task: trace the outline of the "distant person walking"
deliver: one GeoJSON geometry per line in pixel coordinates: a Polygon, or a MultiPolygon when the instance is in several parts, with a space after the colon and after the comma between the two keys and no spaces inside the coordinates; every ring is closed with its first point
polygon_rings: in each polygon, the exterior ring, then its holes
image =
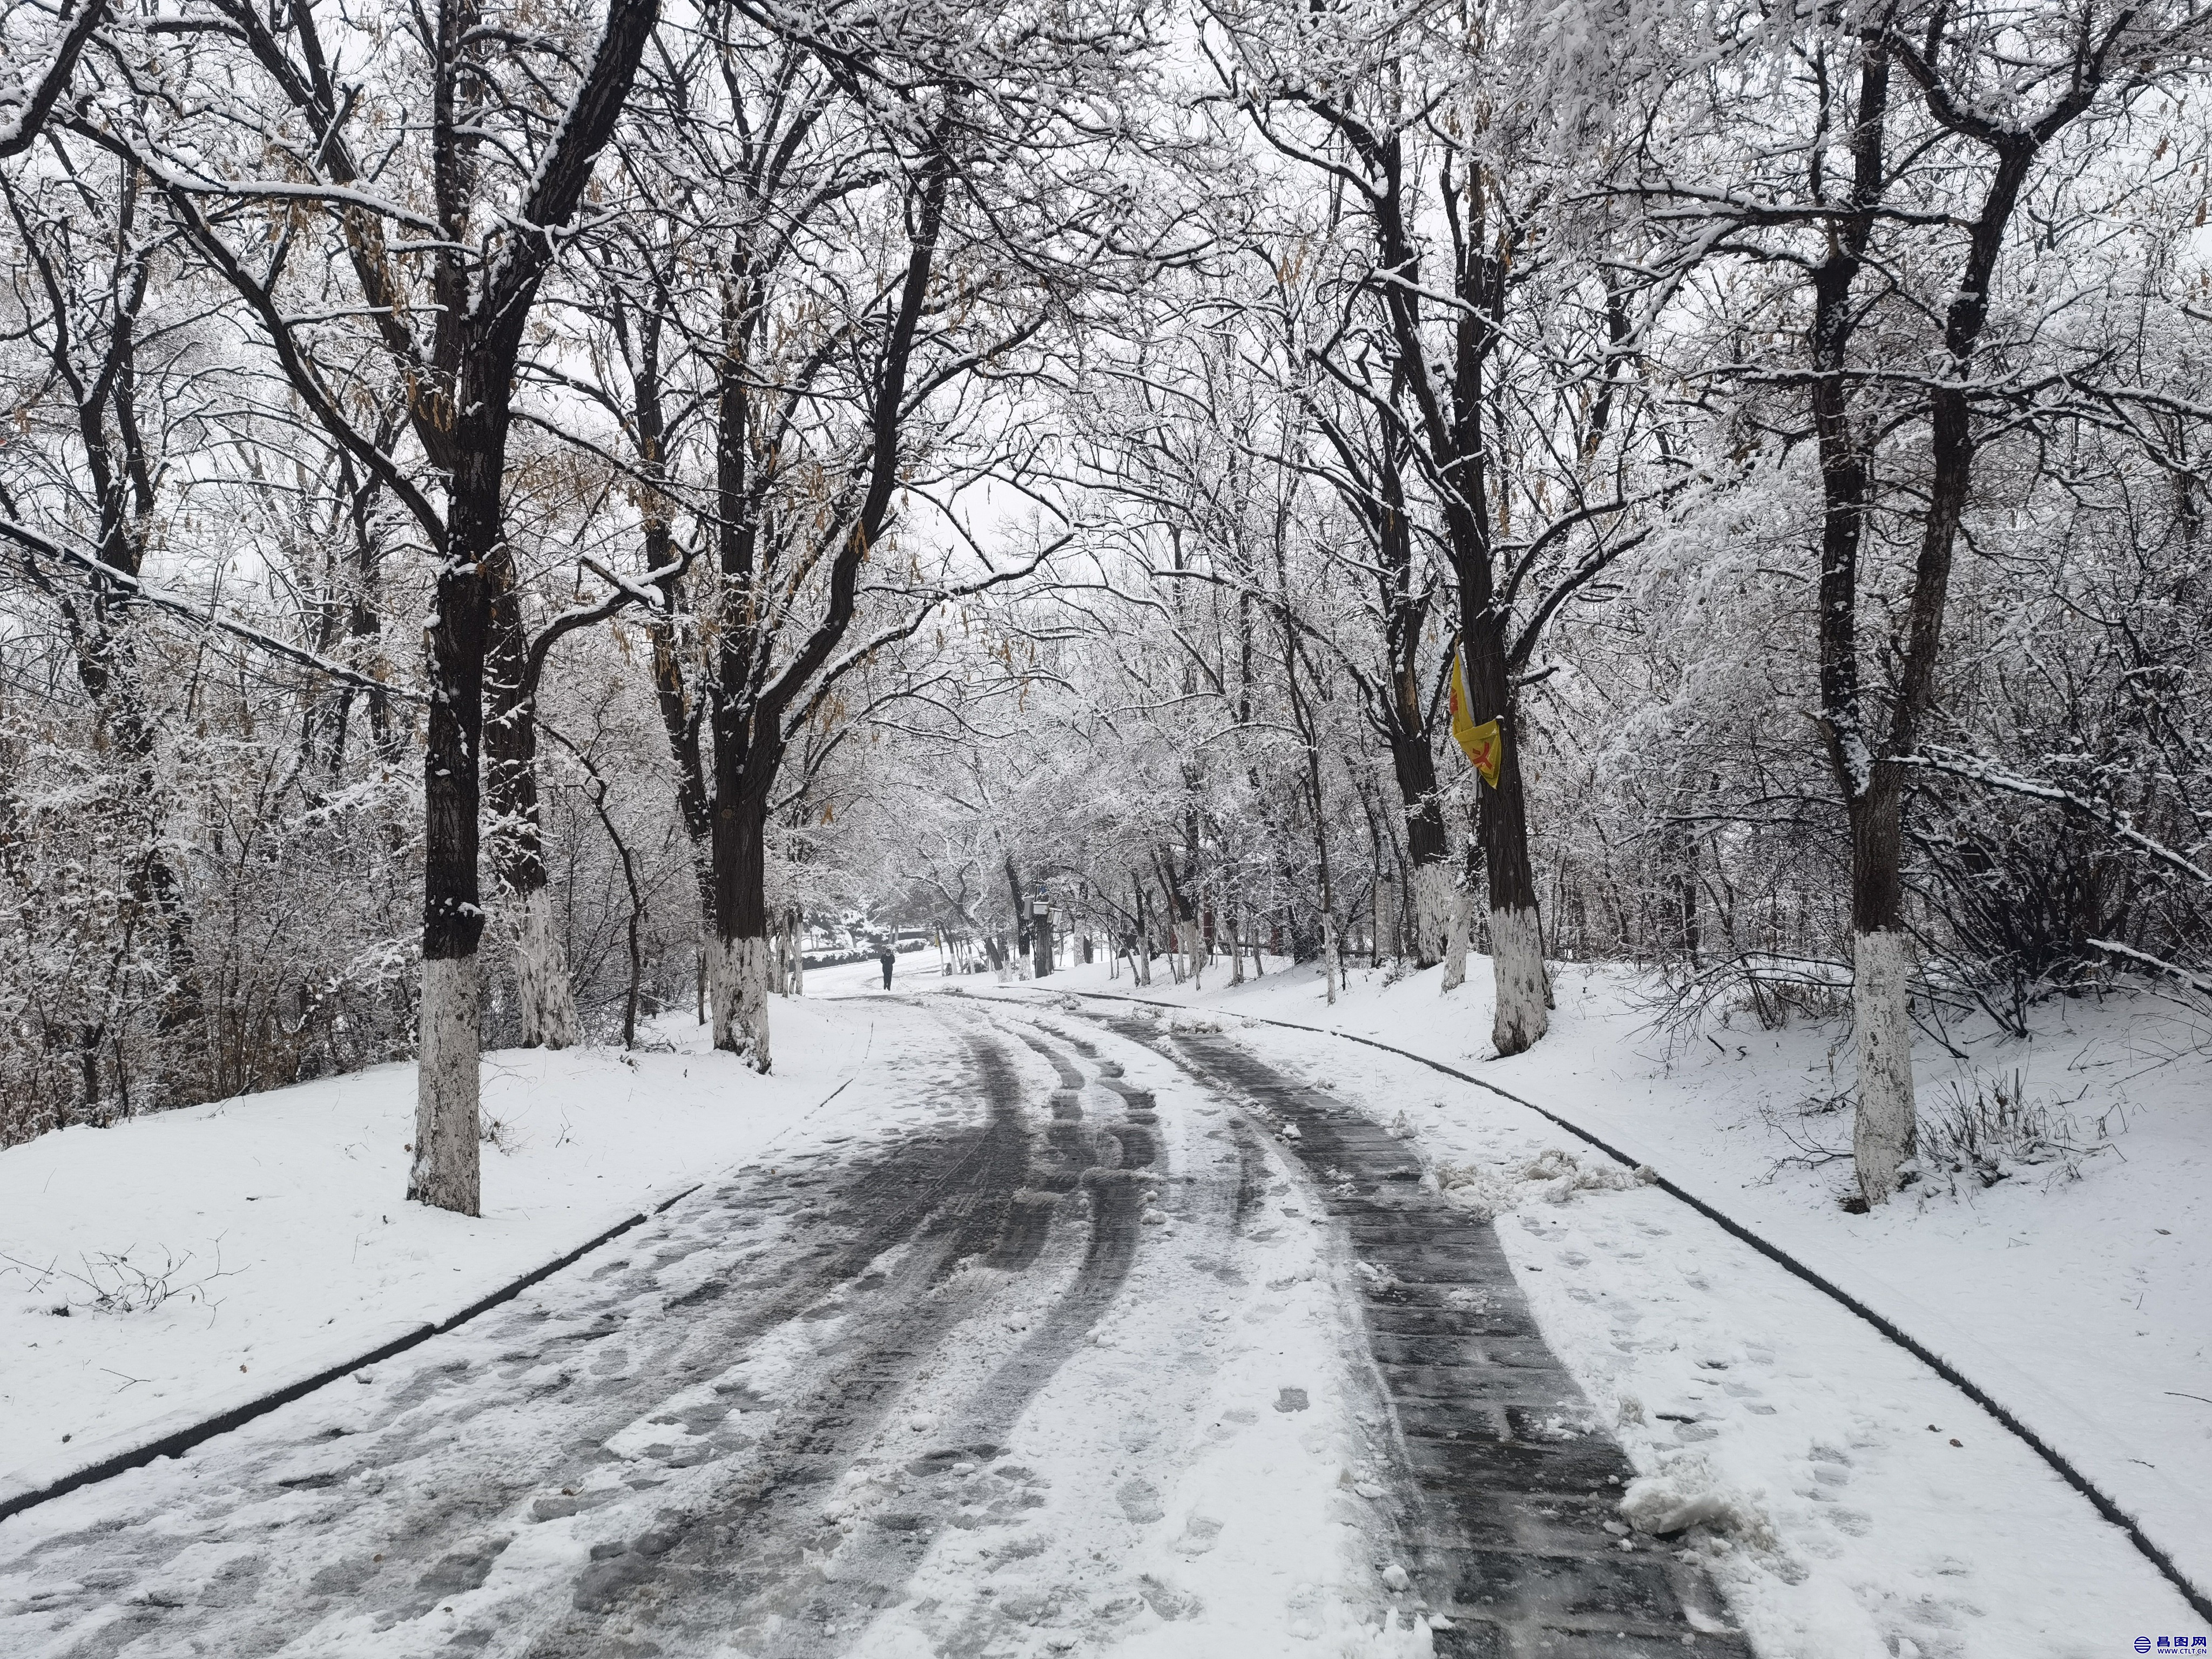
{"type": "Polygon", "coordinates": [[[884,988],[888,989],[891,988],[893,973],[896,959],[895,951],[890,942],[886,940],[879,946],[878,957],[882,970],[884,988]]]}

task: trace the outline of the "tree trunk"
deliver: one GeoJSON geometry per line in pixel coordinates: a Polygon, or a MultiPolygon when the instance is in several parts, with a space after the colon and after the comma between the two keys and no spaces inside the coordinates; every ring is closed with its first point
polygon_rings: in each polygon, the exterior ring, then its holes
{"type": "Polygon", "coordinates": [[[1473,921],[1471,892],[1464,884],[1455,884],[1445,943],[1444,964],[1440,989],[1445,994],[1458,988],[1465,982],[1470,931],[1473,921]]]}
{"type": "Polygon", "coordinates": [[[1869,481],[1865,453],[1850,422],[1851,385],[1845,375],[1857,313],[1852,289],[1863,260],[1883,184],[1882,155],[1888,88],[1888,58],[1875,48],[1861,63],[1852,147],[1851,215],[1839,222],[1828,256],[1813,272],[1814,311],[1808,343],[1815,374],[1810,403],[1820,460],[1824,512],[1820,559],[1818,634],[1822,696],[1820,733],[1845,804],[1851,836],[1852,998],[1858,1094],[1854,1127],[1854,1158],[1863,1198],[1872,1206],[1891,1196],[1914,1144],[1916,1113],[1910,1064],[1909,951],[1902,930],[1901,790],[1893,769],[1877,767],[1860,681],[1856,628],[1858,559],[1868,507],[1869,481]]]}
{"type": "Polygon", "coordinates": [[[503,579],[490,601],[485,680],[490,708],[484,724],[485,782],[492,817],[491,861],[499,893],[512,910],[514,926],[514,961],[522,1047],[563,1049],[579,1042],[580,1024],[563,940],[556,925],[543,848],[536,765],[537,738],[533,698],[526,684],[527,642],[510,563],[499,573],[503,579]]]}
{"type": "Polygon", "coordinates": [[[1449,864],[1441,855],[1435,860],[1415,862],[1412,866],[1413,927],[1413,954],[1419,967],[1426,968],[1447,958],[1450,951],[1455,919],[1461,914],[1462,892],[1449,864]]]}
{"type": "MultiPolygon", "coordinates": [[[[716,921],[713,808],[707,788],[701,740],[702,720],[687,689],[674,626],[663,617],[647,621],[656,706],[677,770],[678,813],[687,836],[700,919],[701,954],[697,978],[697,1018],[700,1024],[708,1024],[710,965],[720,952],[720,934],[716,921]]],[[[648,568],[665,561],[668,541],[664,527],[647,538],[648,568]]],[[[660,522],[651,518],[649,531],[660,522]]]]}
{"type": "Polygon", "coordinates": [[[1004,872],[1008,885],[1015,922],[1014,954],[1017,959],[1026,959],[1030,950],[1030,933],[1026,902],[1015,860],[1010,852],[1004,855],[1004,872]]]}
{"type": "Polygon", "coordinates": [[[714,816],[714,864],[715,878],[716,948],[710,952],[710,992],[715,1048],[741,1055],[754,1070],[766,1074],[771,1067],[768,1004],[770,949],[764,885],[768,790],[764,782],[749,790],[719,762],[714,816]]]}
{"type": "Polygon", "coordinates": [[[1892,766],[1877,769],[1875,787],[1851,804],[1853,848],[1852,997],[1858,1096],[1853,1128],[1854,1165],[1863,1199],[1870,1206],[1885,1201],[1897,1191],[1917,1146],[1917,1112],[1911,1066],[1909,987],[1913,963],[1911,940],[1902,924],[1902,790],[1892,766]]]}
{"type": "Polygon", "coordinates": [[[542,883],[522,900],[514,960],[522,1046],[559,1050],[573,1046],[580,1040],[580,1023],[563,939],[556,921],[551,893],[542,883]]]}
{"type": "Polygon", "coordinates": [[[1394,730],[1390,734],[1393,764],[1404,809],[1413,924],[1413,954],[1419,968],[1431,967],[1443,958],[1454,886],[1432,756],[1425,731],[1404,735],[1394,730]]]}
{"type": "Polygon", "coordinates": [[[417,1116],[408,1199],[471,1216],[480,1213],[479,1090],[480,994],[477,957],[472,949],[464,955],[424,958],[421,969],[420,1060],[417,1116]]]}
{"type": "Polygon", "coordinates": [[[408,1198],[472,1216],[478,1213],[480,988],[477,951],[484,922],[478,876],[479,757],[483,733],[483,696],[492,574],[510,557],[500,525],[500,502],[505,420],[503,399],[497,411],[478,414],[459,451],[452,486],[446,559],[437,574],[434,617],[428,632],[430,696],[425,765],[425,887],[416,1132],[408,1198]]]}
{"type": "Polygon", "coordinates": [[[1495,1001],[1492,1038],[1500,1058],[1523,1052],[1545,1035],[1548,1026],[1548,1003],[1536,895],[1529,855],[1517,729],[1510,699],[1503,619],[1486,609],[1464,622],[1466,680],[1473,714],[1478,721],[1497,719],[1502,736],[1502,753],[1496,786],[1478,779],[1480,827],[1489,897],[1495,1001]]]}
{"type": "MultiPolygon", "coordinates": [[[[1917,1143],[1908,994],[1912,955],[1902,917],[1903,773],[1896,759],[1916,752],[1921,723],[1936,706],[1936,676],[1956,541],[1970,490],[1977,449],[1969,382],[2007,226],[2043,143],[2085,107],[2094,81],[2082,78],[2033,131],[2002,128],[1975,134],[1996,151],[1996,162],[1981,210],[1971,224],[1966,262],[1945,310],[1943,343],[1948,368],[1929,394],[1929,453],[1927,493],[1895,699],[1879,751],[1871,738],[1859,684],[1856,636],[1856,555],[1868,503],[1865,453],[1848,424],[1847,349],[1854,323],[1850,289],[1863,260],[1885,177],[1882,159],[1889,63],[1878,46],[1865,54],[1854,131],[1853,216],[1843,223],[1830,257],[1814,272],[1814,413],[1821,449],[1825,515],[1820,599],[1824,738],[1845,798],[1852,838],[1853,1011],[1860,1085],[1853,1150],[1863,1196],[1869,1206],[1886,1201],[1900,1187],[1917,1143]]],[[[1951,107],[1928,88],[1929,112],[1951,125],[1951,107]]]]}

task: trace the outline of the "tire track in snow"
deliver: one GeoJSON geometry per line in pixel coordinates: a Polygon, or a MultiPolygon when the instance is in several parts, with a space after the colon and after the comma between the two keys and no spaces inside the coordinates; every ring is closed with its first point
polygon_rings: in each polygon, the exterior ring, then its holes
{"type": "MultiPolygon", "coordinates": [[[[997,1049],[979,1044],[969,1055],[982,1085],[985,1121],[942,1141],[907,1142],[833,1192],[842,1206],[818,1224],[860,1224],[861,1242],[838,1252],[831,1290],[848,1284],[866,1299],[841,1317],[842,1333],[805,1353],[811,1380],[777,1406],[775,1423],[745,1459],[678,1504],[657,1508],[646,1528],[592,1546],[592,1561],[574,1582],[570,1612],[519,1650],[533,1656],[602,1653],[641,1629],[660,1638],[721,1632],[749,1611],[775,1616],[817,1579],[810,1563],[833,1543],[817,1513],[820,1499],[892,1411],[918,1363],[971,1310],[975,1297],[946,1287],[963,1263],[999,1254],[1011,1198],[1027,1167],[1028,1137],[1013,1080],[997,1049]]],[[[836,1317],[818,1296],[787,1299],[779,1325],[836,1317]]]]}
{"type": "Polygon", "coordinates": [[[428,1343],[362,1396],[343,1382],[179,1462],[58,1501],[34,1527],[13,1522],[9,1540],[28,1547],[0,1564],[0,1608],[10,1654],[334,1652],[446,1646],[510,1653],[616,1650],[607,1625],[635,1623],[632,1591],[657,1579],[707,1492],[732,1475],[756,1508],[789,1509],[828,1480],[963,1299],[931,1295],[966,1258],[994,1247],[1029,1158],[1018,1103],[986,1079],[988,1121],[891,1139],[835,1173],[745,1174],[714,1185],[630,1241],[631,1255],[559,1273],[517,1311],[428,1343]],[[816,1384],[779,1407],[728,1378],[732,1361],[784,1334],[835,1322],[854,1334],[833,1340],[816,1384]],[[517,1574],[510,1548],[547,1522],[596,1535],[588,1565],[553,1559],[517,1574]],[[264,1545],[275,1528],[316,1540],[279,1564],[264,1545]],[[431,1616],[464,1597],[469,1614],[451,1624],[431,1616]]]}
{"type": "Polygon", "coordinates": [[[1154,1021],[1083,1013],[1170,1060],[1217,1091],[1243,1100],[1285,1130],[1285,1149],[1306,1165],[1358,1264],[1370,1351],[1399,1431],[1419,1551],[1419,1589],[1452,1624],[1434,1635],[1438,1656],[1495,1656],[1668,1651],[1747,1659],[1751,1650],[1727,1626],[1718,1599],[1701,1571],[1664,1553],[1630,1547],[1607,1528],[1621,1486],[1633,1473],[1620,1449],[1595,1428],[1578,1386],[1544,1342],[1492,1229],[1422,1188],[1419,1158],[1366,1115],[1305,1087],[1218,1036],[1181,1034],[1170,1044],[1154,1021]]]}
{"type": "MultiPolygon", "coordinates": [[[[839,1452],[848,1471],[872,1465],[890,1490],[866,1516],[830,1515],[819,1494],[801,1494],[797,1513],[752,1499],[721,1516],[702,1516],[666,1556],[638,1601],[657,1608],[655,1636],[676,1636],[681,1651],[702,1651],[720,1640],[766,1659],[836,1652],[872,1613],[896,1603],[915,1565],[944,1528],[1006,1519],[1042,1500],[1025,1485],[1027,1470],[1007,1475],[979,1518],[963,1484],[946,1478],[997,1462],[1006,1432],[1120,1291],[1139,1246],[1144,1192],[1158,1173],[1150,1112],[1133,1107],[1113,1124],[1088,1123],[1079,1104],[1086,1079],[1066,1054],[1024,1031],[1018,1037],[1054,1066],[1058,1081],[1043,1148],[1026,1145],[1021,1170],[993,1190],[989,1224],[975,1211],[963,1225],[979,1265],[1017,1271],[1038,1260],[1052,1227],[1081,1198],[1088,1223],[1074,1276],[1025,1338],[956,1404],[931,1416],[929,1443],[917,1455],[884,1455],[880,1411],[864,1433],[847,1436],[839,1452]],[[724,1587],[735,1582],[746,1592],[733,1605],[724,1587]]],[[[1018,1121],[1023,1090],[1018,1077],[989,1036],[968,1036],[994,1120],[1018,1121]]],[[[949,1361],[921,1354],[917,1345],[903,1357],[904,1397],[927,1399],[949,1361]]],[[[938,1317],[939,1347],[964,1342],[963,1328],[988,1311],[980,1303],[938,1317]]]]}
{"type": "MultiPolygon", "coordinates": [[[[933,1540],[981,1531],[1012,1560],[1041,1540],[1029,1518],[1048,1502],[1081,1519],[1132,1502],[1125,1487],[1048,1489],[1030,1469],[993,1454],[1018,1419],[1050,1468],[1057,1439],[1105,1429],[1166,1485],[1138,1429],[1035,1417],[1027,1408],[1109,1307],[1127,1318],[1127,1283],[1152,1237],[1227,1243],[1265,1183],[1269,1152],[1233,1117],[1199,1175],[1176,1177],[1154,1101],[1109,1061],[963,1010],[964,1054],[914,1089],[954,1103],[936,1127],[720,1181],[627,1240],[623,1254],[558,1274],[511,1311],[428,1344],[363,1390],[343,1382],[195,1455],[58,1502],[15,1557],[0,1547],[0,1648],[41,1655],[474,1653],[562,1655],[838,1652],[895,1601],[933,1540]],[[1060,1085],[1046,1089],[1011,1041],[1017,1034],[1060,1085]],[[1012,1341],[999,1326],[1010,1303],[1032,1316],[1012,1341]]],[[[946,1614],[943,1653],[984,1652],[1034,1615],[1006,1605],[946,1614]]],[[[1179,1404],[1207,1375],[1187,1340],[1134,1419],[1179,1404]]],[[[1111,1565],[1103,1574],[1166,1620],[1192,1616],[1192,1599],[1111,1565]]],[[[1188,1307],[1181,1249],[1140,1316],[1143,1332],[1188,1307]]]]}
{"type": "MultiPolygon", "coordinates": [[[[1291,1236],[1262,1202],[1296,1193],[1297,1165],[1282,1161],[1218,1090],[1179,1075],[1158,1102],[1091,1042],[1016,1010],[1023,1042],[1064,1067],[1060,1044],[1088,1061],[1124,1107],[1114,1144],[1143,1134],[1159,1175],[1139,1221],[1148,1241],[1087,1344],[1059,1357],[1041,1396],[1006,1437],[1023,1461],[1051,1471],[1058,1486],[1029,1529],[976,1536],[942,1531],[899,1607],[872,1623],[859,1649],[872,1656],[932,1653],[945,1658],[1092,1650],[1273,1654],[1328,1635],[1319,1650],[1411,1656],[1429,1653],[1428,1631],[1401,1625],[1412,1611],[1386,1596],[1380,1569],[1404,1557],[1389,1492],[1363,1475],[1389,1460],[1387,1407],[1367,1370],[1363,1334],[1348,1326],[1303,1220],[1291,1236]]],[[[989,1473],[955,1468],[948,1489],[976,1491],[989,1473]]]]}

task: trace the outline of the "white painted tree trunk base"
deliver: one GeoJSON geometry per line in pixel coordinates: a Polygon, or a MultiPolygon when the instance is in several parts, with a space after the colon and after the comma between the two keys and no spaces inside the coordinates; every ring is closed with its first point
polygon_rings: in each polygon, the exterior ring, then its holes
{"type": "Polygon", "coordinates": [[[713,1043],[719,1050],[732,1048],[731,1005],[727,998],[729,975],[726,962],[726,948],[718,934],[710,933],[702,945],[706,990],[707,1018],[712,1029],[713,1043]]]}
{"type": "Polygon", "coordinates": [[[408,1200],[471,1216],[480,1214],[479,1092],[480,991],[477,960],[474,955],[455,959],[426,959],[421,963],[420,1052],[416,1128],[408,1192],[408,1200]]]}
{"type": "Polygon", "coordinates": [[[771,1068],[768,997],[770,964],[770,942],[766,937],[755,936],[730,940],[716,940],[709,951],[710,992],[716,1048],[741,1055],[754,1070],[766,1074],[771,1068]]]}
{"type": "Polygon", "coordinates": [[[1466,889],[1455,885],[1444,946],[1441,993],[1449,993],[1465,984],[1472,918],[1472,901],[1466,889]]]}
{"type": "Polygon", "coordinates": [[[1899,1189],[1905,1164],[1913,1155],[1917,1139],[1916,1103],[1911,1060],[1909,985],[1912,963],[1909,940],[1904,933],[1885,930],[1853,936],[1853,1014],[1857,1075],[1857,1098],[1853,1132],[1854,1164],[1863,1197],[1870,1206],[1886,1202],[1899,1189]]]}
{"type": "Polygon", "coordinates": [[[1492,909],[1490,915],[1496,1000],[1492,1039],[1500,1057],[1522,1053],[1540,1039],[1548,1029],[1548,1000],[1538,915],[1534,909],[1492,909]]]}
{"type": "Polygon", "coordinates": [[[580,1024],[564,945],[555,927],[550,890],[542,888],[529,895],[523,902],[514,952],[519,1011],[522,1028],[521,1046],[562,1049],[575,1045],[580,1040],[580,1024]]]}
{"type": "Polygon", "coordinates": [[[1463,979],[1467,915],[1462,893],[1449,867],[1439,862],[1418,865],[1413,873],[1413,947],[1418,967],[1425,969],[1449,957],[1455,926],[1460,940],[1459,950],[1463,979]]]}

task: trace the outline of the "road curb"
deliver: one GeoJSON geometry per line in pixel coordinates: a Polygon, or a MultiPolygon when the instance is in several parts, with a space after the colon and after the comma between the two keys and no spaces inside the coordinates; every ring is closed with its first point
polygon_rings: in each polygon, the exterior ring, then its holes
{"type": "MultiPolygon", "coordinates": [[[[2148,1536],[2137,1521],[2002,1402],[1908,1332],[1822,1274],[1654,1170],[1654,1184],[1803,1282],[1826,1296],[1913,1356],[1981,1407],[2039,1457],[2134,1545],[2202,1618],[2212,1622],[2212,1594],[2193,1583],[2166,1551],[2148,1536]]],[[[1218,1013],[1234,1019],[1352,1041],[1412,1060],[1522,1106],[1626,1166],[1649,1167],[1565,1117],[1495,1084],[1418,1053],[1355,1033],[1222,1009],[1214,1010],[1113,994],[1030,987],[1033,995],[1081,997],[1132,1004],[1188,1015],[1218,1013]]]]}
{"type": "Polygon", "coordinates": [[[441,1320],[419,1324],[363,1352],[184,1425],[110,1442],[86,1461],[57,1475],[0,1476],[0,1521],[76,1490],[166,1457],[173,1457],[292,1402],[359,1369],[384,1362],[478,1317],[674,1206],[705,1184],[695,1183],[617,1223],[549,1262],[538,1265],[441,1320]]]}

